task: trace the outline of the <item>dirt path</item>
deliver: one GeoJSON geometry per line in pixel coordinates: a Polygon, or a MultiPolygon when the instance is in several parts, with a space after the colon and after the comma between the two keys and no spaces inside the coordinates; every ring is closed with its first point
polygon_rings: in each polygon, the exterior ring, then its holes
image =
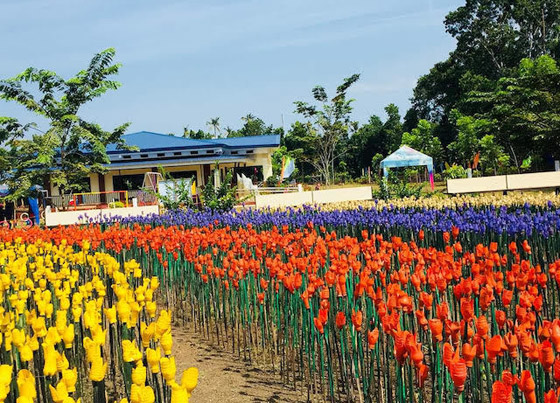
{"type": "Polygon", "coordinates": [[[296,402],[307,402],[307,397],[300,391],[295,391],[283,385],[278,374],[263,370],[250,365],[242,361],[235,355],[218,347],[213,346],[207,341],[188,329],[181,327],[174,327],[172,331],[174,341],[173,348],[176,361],[178,379],[184,369],[194,366],[199,369],[199,382],[191,398],[190,403],[217,403],[296,402]]]}

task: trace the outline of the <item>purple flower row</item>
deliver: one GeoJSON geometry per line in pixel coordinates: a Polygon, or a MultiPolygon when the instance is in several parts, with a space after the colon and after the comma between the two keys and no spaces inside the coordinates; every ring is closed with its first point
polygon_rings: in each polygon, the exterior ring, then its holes
{"type": "Polygon", "coordinates": [[[467,206],[455,209],[414,208],[385,208],[381,210],[359,208],[352,210],[340,210],[326,211],[316,207],[291,208],[283,211],[263,210],[249,210],[225,212],[183,210],[169,211],[161,215],[154,215],[139,217],[123,217],[118,220],[123,224],[162,225],[182,225],[187,227],[215,225],[237,227],[251,224],[256,227],[285,226],[301,228],[310,223],[331,228],[349,227],[372,228],[379,227],[388,228],[401,228],[417,231],[421,229],[436,231],[450,231],[454,225],[464,232],[483,234],[487,233],[530,236],[534,234],[548,237],[560,229],[560,210],[552,206],[544,208],[526,205],[521,208],[493,207],[493,206],[473,208],[467,206]]]}

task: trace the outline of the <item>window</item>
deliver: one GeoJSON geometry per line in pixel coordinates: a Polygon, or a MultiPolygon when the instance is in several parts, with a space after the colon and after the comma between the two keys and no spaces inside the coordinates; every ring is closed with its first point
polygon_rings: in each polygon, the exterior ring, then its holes
{"type": "Polygon", "coordinates": [[[188,179],[193,178],[195,181],[197,177],[197,172],[195,171],[180,171],[176,172],[168,172],[170,176],[176,179],[188,179]]]}
{"type": "Polygon", "coordinates": [[[148,154],[141,154],[140,157],[143,158],[148,158],[148,154]]]}
{"type": "Polygon", "coordinates": [[[183,154],[180,152],[174,152],[173,155],[176,156],[180,156],[183,154]]]}
{"type": "Polygon", "coordinates": [[[252,154],[254,150],[248,150],[247,149],[246,154],[252,154]]]}
{"type": "Polygon", "coordinates": [[[130,159],[133,157],[130,155],[122,155],[122,158],[125,159],[130,159]]]}
{"type": "Polygon", "coordinates": [[[144,174],[138,174],[134,175],[127,175],[113,176],[113,187],[115,191],[130,190],[136,190],[142,188],[144,178],[144,174]]]}
{"type": "Polygon", "coordinates": [[[191,151],[190,154],[193,155],[197,155],[198,153],[198,151],[191,151]]]}
{"type": "Polygon", "coordinates": [[[208,150],[207,149],[206,154],[213,154],[214,152],[214,150],[208,150]]]}
{"type": "Polygon", "coordinates": [[[157,157],[165,157],[165,153],[157,153],[157,157]]]}
{"type": "Polygon", "coordinates": [[[238,151],[233,151],[232,150],[231,155],[237,155],[238,153],[238,151]]]}

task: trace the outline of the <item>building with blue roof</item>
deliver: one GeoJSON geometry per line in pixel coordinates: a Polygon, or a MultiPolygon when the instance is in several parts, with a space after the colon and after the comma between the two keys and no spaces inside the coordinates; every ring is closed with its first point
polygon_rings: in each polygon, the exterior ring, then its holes
{"type": "MultiPolygon", "coordinates": [[[[157,172],[161,166],[175,178],[193,178],[199,186],[203,186],[210,176],[214,165],[218,163],[223,176],[226,169],[233,169],[234,174],[243,174],[257,181],[261,181],[272,175],[271,155],[280,145],[280,135],[269,135],[198,140],[145,131],[123,135],[124,143],[137,149],[133,151],[119,149],[113,144],[106,146],[110,162],[107,166],[108,171],[105,175],[97,174],[89,174],[89,186],[91,192],[108,192],[139,189],[143,183],[146,172],[157,172]]],[[[58,190],[51,184],[51,195],[58,195],[58,190]]]]}

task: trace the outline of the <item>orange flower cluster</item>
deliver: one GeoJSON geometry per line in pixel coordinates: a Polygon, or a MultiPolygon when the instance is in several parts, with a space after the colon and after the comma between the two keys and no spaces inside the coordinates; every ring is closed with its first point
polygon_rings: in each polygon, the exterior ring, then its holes
{"type": "MultiPolygon", "coordinates": [[[[555,385],[560,385],[560,317],[554,300],[560,297],[560,260],[536,258],[528,241],[501,246],[497,243],[466,245],[460,244],[458,228],[443,234],[444,243],[438,247],[425,245],[423,231],[407,243],[397,236],[390,239],[363,231],[361,237],[343,236],[311,225],[303,229],[290,231],[287,227],[256,231],[251,225],[239,229],[223,228],[137,227],[112,226],[103,231],[97,226],[49,230],[7,231],[0,235],[0,240],[8,241],[23,236],[29,242],[38,239],[50,239],[55,243],[65,239],[79,244],[86,239],[94,249],[100,248],[118,254],[124,250],[133,251],[137,260],[145,256],[155,256],[164,270],[176,262],[204,285],[228,292],[246,292],[253,295],[247,302],[249,310],[280,309],[283,303],[295,307],[292,311],[317,340],[329,340],[334,332],[339,343],[353,342],[352,353],[365,355],[359,349],[362,345],[371,352],[380,350],[400,368],[411,368],[415,374],[415,384],[422,388],[430,375],[446,377],[454,386],[455,393],[461,394],[474,381],[485,396],[497,402],[510,402],[514,393],[522,393],[527,401],[537,401],[535,384],[551,374],[549,389],[539,400],[556,401],[555,385]],[[491,387],[480,383],[481,367],[492,378],[491,387]],[[439,364],[446,368],[444,374],[435,374],[439,364]]],[[[350,360],[345,365],[357,365],[350,360]]]]}

